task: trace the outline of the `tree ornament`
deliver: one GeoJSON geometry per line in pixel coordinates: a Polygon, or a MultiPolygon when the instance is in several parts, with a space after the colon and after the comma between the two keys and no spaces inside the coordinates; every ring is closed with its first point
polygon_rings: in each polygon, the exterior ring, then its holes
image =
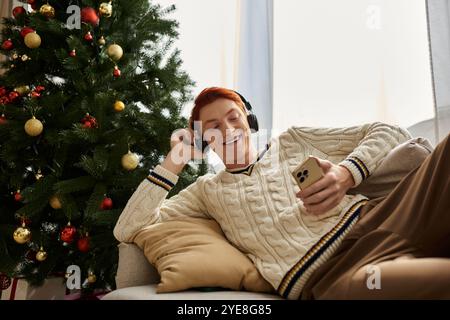
{"type": "Polygon", "coordinates": [[[17,60],[20,56],[16,53],[15,52],[12,56],[13,61],[14,60],[17,60]]]}
{"type": "Polygon", "coordinates": [[[56,194],[49,199],[49,203],[52,208],[56,210],[63,208],[60,200],[56,194]]]}
{"type": "Polygon", "coordinates": [[[54,18],[55,16],[55,10],[52,6],[47,3],[47,4],[42,5],[39,11],[42,15],[48,18],[54,18]]]}
{"type": "Polygon", "coordinates": [[[90,243],[88,235],[88,233],[85,234],[87,235],[80,237],[77,243],[77,246],[79,251],[85,253],[89,251],[90,247],[90,243]]]}
{"type": "Polygon", "coordinates": [[[4,50],[8,50],[8,51],[13,49],[14,48],[13,41],[12,43],[11,39],[8,39],[4,41],[2,45],[2,49],[4,50]]]}
{"type": "Polygon", "coordinates": [[[119,100],[114,103],[114,110],[117,112],[121,112],[125,109],[125,105],[121,100],[120,102],[119,100]]]}
{"type": "Polygon", "coordinates": [[[22,225],[15,230],[13,234],[13,237],[16,242],[20,244],[24,244],[30,241],[31,239],[31,231],[26,227],[25,222],[22,222],[22,225]]]}
{"type": "Polygon", "coordinates": [[[113,207],[113,202],[111,198],[107,197],[105,197],[102,201],[101,205],[100,206],[101,210],[111,210],[113,207]]]}
{"type": "Polygon", "coordinates": [[[38,169],[38,171],[35,175],[36,180],[39,180],[43,178],[44,176],[41,171],[41,169],[38,169]]]}
{"type": "Polygon", "coordinates": [[[46,87],[42,86],[39,85],[35,87],[34,91],[41,93],[41,92],[45,90],[45,88],[46,87]]]}
{"type": "Polygon", "coordinates": [[[84,128],[97,128],[98,126],[98,124],[96,118],[92,116],[87,113],[85,117],[81,120],[81,124],[82,123],[84,128]]]}
{"type": "Polygon", "coordinates": [[[48,255],[46,251],[45,252],[42,246],[41,246],[39,251],[36,254],[36,260],[40,262],[42,262],[46,260],[48,255]]]}
{"type": "Polygon", "coordinates": [[[30,93],[31,98],[32,98],[36,99],[41,97],[41,94],[39,92],[33,91],[30,93]]]}
{"type": "Polygon", "coordinates": [[[34,137],[39,135],[42,133],[43,129],[43,125],[41,121],[37,119],[33,116],[32,119],[28,120],[25,124],[24,128],[26,133],[30,136],[34,137]]]}
{"type": "Polygon", "coordinates": [[[20,94],[18,92],[14,91],[13,91],[9,93],[8,96],[10,102],[13,103],[20,97],[20,94]]]}
{"type": "Polygon", "coordinates": [[[107,4],[106,2],[100,4],[99,8],[99,12],[102,17],[104,17],[108,18],[112,16],[112,5],[110,0],[107,4]]]}
{"type": "Polygon", "coordinates": [[[68,244],[72,243],[74,240],[76,235],[76,231],[77,231],[75,227],[71,225],[70,220],[67,225],[63,228],[60,234],[60,239],[64,242],[68,244]]]}
{"type": "Polygon", "coordinates": [[[131,153],[131,151],[128,151],[128,153],[124,155],[123,156],[121,160],[122,167],[127,170],[130,171],[136,169],[139,163],[139,159],[137,155],[135,153],[131,153]]]}
{"type": "Polygon", "coordinates": [[[6,114],[2,114],[0,117],[0,125],[3,125],[7,123],[7,119],[5,115],[6,114]]]}
{"type": "Polygon", "coordinates": [[[88,283],[92,284],[96,282],[97,279],[95,275],[92,271],[90,271],[88,277],[88,283]]]}
{"type": "Polygon", "coordinates": [[[26,85],[22,85],[24,86],[21,86],[14,88],[14,91],[20,94],[20,95],[24,95],[30,92],[30,87],[26,85]]]}
{"type": "Polygon", "coordinates": [[[17,203],[18,202],[22,201],[22,197],[20,189],[18,189],[14,194],[14,199],[17,203]]]}
{"type": "Polygon", "coordinates": [[[84,37],[85,40],[90,42],[93,41],[93,37],[91,33],[92,32],[87,32],[85,36],[84,37]]]}
{"type": "Polygon", "coordinates": [[[41,37],[35,32],[31,32],[33,33],[29,33],[25,36],[24,41],[26,46],[31,49],[35,49],[39,47],[41,44],[41,37]]]}
{"type": "Polygon", "coordinates": [[[35,32],[35,30],[33,28],[29,27],[25,27],[23,28],[22,28],[20,33],[23,38],[25,38],[25,37],[27,34],[35,32]]]}
{"type": "Polygon", "coordinates": [[[12,12],[13,16],[17,19],[19,16],[25,13],[26,13],[26,12],[25,8],[21,6],[18,6],[14,8],[12,12]]]}
{"type": "Polygon", "coordinates": [[[74,49],[70,51],[69,55],[72,57],[76,57],[76,50],[74,49]]]}
{"type": "Polygon", "coordinates": [[[121,72],[119,68],[116,66],[115,67],[113,72],[113,76],[116,78],[120,77],[121,76],[121,72]]]}
{"type": "Polygon", "coordinates": [[[96,26],[98,26],[99,22],[99,17],[96,12],[94,8],[90,7],[84,7],[81,11],[81,21],[85,23],[90,24],[95,27],[96,26]]]}
{"type": "Polygon", "coordinates": [[[106,43],[106,41],[104,37],[105,36],[101,36],[99,40],[98,39],[98,43],[100,46],[104,46],[106,43]]]}
{"type": "Polygon", "coordinates": [[[30,58],[25,54],[21,56],[21,60],[24,62],[32,59],[30,58]]]}
{"type": "Polygon", "coordinates": [[[108,56],[114,61],[116,62],[120,60],[121,59],[123,55],[123,51],[122,47],[116,44],[113,44],[108,47],[107,52],[108,56]]]}

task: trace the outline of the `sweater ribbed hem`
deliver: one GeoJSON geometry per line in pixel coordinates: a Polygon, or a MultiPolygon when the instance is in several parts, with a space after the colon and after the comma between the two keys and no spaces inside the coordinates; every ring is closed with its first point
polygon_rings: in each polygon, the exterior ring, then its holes
{"type": "Polygon", "coordinates": [[[299,299],[303,288],[313,272],[328,260],[337,249],[345,237],[358,220],[361,208],[361,207],[369,201],[364,199],[352,205],[339,222],[333,229],[326,234],[312,247],[308,251],[286,274],[277,289],[278,294],[283,297],[290,300],[295,300],[299,299]]]}
{"type": "Polygon", "coordinates": [[[355,181],[355,183],[354,187],[358,186],[361,182],[368,178],[369,174],[369,170],[368,170],[366,165],[359,158],[352,156],[350,156],[338,164],[345,167],[351,172],[355,181]]]}

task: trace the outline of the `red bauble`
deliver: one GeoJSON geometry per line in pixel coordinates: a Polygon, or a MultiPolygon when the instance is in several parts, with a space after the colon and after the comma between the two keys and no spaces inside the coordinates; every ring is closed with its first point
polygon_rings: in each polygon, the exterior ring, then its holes
{"type": "Polygon", "coordinates": [[[30,4],[33,10],[37,10],[38,6],[38,3],[37,5],[36,0],[27,0],[27,3],[30,4]]]}
{"type": "Polygon", "coordinates": [[[98,26],[100,20],[98,15],[94,8],[90,7],[86,7],[81,10],[81,20],[82,22],[90,24],[95,27],[96,26],[98,26]]]}
{"type": "Polygon", "coordinates": [[[38,92],[34,91],[32,92],[31,93],[31,97],[34,98],[38,98],[42,95],[38,92]]]}
{"type": "Polygon", "coordinates": [[[3,125],[7,123],[7,119],[5,115],[3,113],[0,117],[0,125],[3,125]]]}
{"type": "Polygon", "coordinates": [[[17,100],[20,96],[20,94],[18,92],[14,91],[13,91],[9,93],[8,97],[10,101],[11,102],[15,102],[15,100],[17,100]]]}
{"type": "Polygon", "coordinates": [[[2,97],[6,95],[7,91],[5,88],[6,87],[1,86],[3,87],[0,87],[0,97],[2,97]]]}
{"type": "Polygon", "coordinates": [[[70,221],[63,229],[60,234],[60,239],[64,242],[68,243],[72,243],[74,241],[76,234],[77,231],[75,227],[70,224],[70,221]]]}
{"type": "Polygon", "coordinates": [[[13,9],[12,13],[14,17],[15,18],[19,18],[17,17],[23,14],[27,12],[26,11],[24,7],[20,6],[18,6],[13,9]]]}
{"type": "Polygon", "coordinates": [[[35,3],[37,1],[35,0],[27,0],[27,3],[31,5],[35,3]]]}
{"type": "Polygon", "coordinates": [[[69,54],[69,56],[74,57],[76,57],[76,50],[71,50],[69,54]]]}
{"type": "Polygon", "coordinates": [[[12,43],[11,39],[7,39],[9,40],[5,40],[2,45],[2,49],[4,50],[8,50],[8,51],[13,49],[14,48],[13,41],[12,43]]]}
{"type": "Polygon", "coordinates": [[[93,37],[91,33],[89,31],[84,37],[85,40],[90,42],[93,41],[93,37]]]}
{"type": "Polygon", "coordinates": [[[10,101],[8,97],[9,96],[2,96],[4,97],[0,97],[0,105],[5,105],[10,103],[10,101]]]}
{"type": "Polygon", "coordinates": [[[80,238],[77,243],[77,248],[78,246],[79,251],[84,252],[84,253],[89,251],[90,247],[90,244],[89,237],[87,236],[80,238]]]}
{"type": "Polygon", "coordinates": [[[43,86],[36,86],[35,90],[33,90],[37,92],[40,93],[45,90],[45,87],[43,86]]]}
{"type": "Polygon", "coordinates": [[[116,78],[120,77],[121,76],[121,72],[119,68],[116,66],[115,67],[113,72],[113,76],[116,78]]]}
{"type": "Polygon", "coordinates": [[[104,198],[101,204],[100,208],[103,210],[109,210],[113,208],[113,202],[111,198],[104,198]]]}
{"type": "Polygon", "coordinates": [[[88,114],[81,120],[81,124],[82,123],[84,128],[96,128],[98,127],[97,120],[96,121],[95,117],[91,116],[88,114]]]}
{"type": "Polygon", "coordinates": [[[14,193],[14,198],[16,202],[18,202],[22,201],[22,196],[20,192],[21,191],[18,191],[14,193]]]}
{"type": "Polygon", "coordinates": [[[23,38],[25,38],[25,36],[29,33],[35,32],[35,30],[33,28],[29,27],[25,27],[23,28],[22,28],[20,33],[23,38]]]}

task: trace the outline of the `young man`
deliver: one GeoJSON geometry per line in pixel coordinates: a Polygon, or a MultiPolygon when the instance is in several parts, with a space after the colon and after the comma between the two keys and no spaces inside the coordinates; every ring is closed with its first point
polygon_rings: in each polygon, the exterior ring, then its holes
{"type": "Polygon", "coordinates": [[[144,227],[154,223],[188,216],[215,219],[220,225],[228,240],[251,259],[263,277],[285,298],[399,298],[422,297],[431,298],[450,297],[450,260],[442,257],[450,257],[450,233],[449,196],[449,176],[450,144],[447,137],[419,168],[410,173],[385,199],[370,200],[360,194],[348,196],[347,191],[357,186],[372,173],[395,146],[411,138],[410,134],[402,128],[377,122],[348,128],[320,128],[292,127],[271,141],[263,152],[258,154],[250,139],[250,126],[245,105],[238,94],[228,89],[214,87],[206,89],[196,98],[190,121],[192,128],[195,121],[201,121],[203,137],[224,162],[226,169],[214,174],[207,174],[172,198],[166,199],[167,193],[176,183],[180,172],[190,159],[203,157],[202,152],[190,143],[193,133],[192,129],[179,130],[171,139],[171,150],[163,162],[154,168],[147,179],[143,181],[129,200],[114,229],[114,234],[119,241],[132,242],[135,235],[144,227]],[[317,157],[325,177],[301,192],[290,173],[310,155],[317,157]],[[374,264],[378,267],[381,275],[382,289],[376,290],[367,285],[366,268],[374,264]],[[430,289],[421,292],[426,281],[430,289]],[[425,188],[431,188],[432,193],[427,193],[425,188]]]}

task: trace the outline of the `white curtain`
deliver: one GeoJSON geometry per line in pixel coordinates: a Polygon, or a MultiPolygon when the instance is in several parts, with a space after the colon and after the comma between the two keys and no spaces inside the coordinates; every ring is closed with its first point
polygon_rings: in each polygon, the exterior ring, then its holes
{"type": "Polygon", "coordinates": [[[430,121],[420,124],[417,128],[421,130],[430,130],[434,127],[438,142],[445,137],[450,131],[450,40],[450,7],[449,0],[427,0],[429,23],[431,46],[436,102],[436,117],[435,121],[430,121]]]}
{"type": "Polygon", "coordinates": [[[273,126],[276,131],[283,131],[290,125],[313,126],[345,126],[374,121],[382,121],[407,127],[434,116],[434,102],[429,51],[425,0],[313,0],[286,0],[274,2],[274,113],[273,126]]]}

